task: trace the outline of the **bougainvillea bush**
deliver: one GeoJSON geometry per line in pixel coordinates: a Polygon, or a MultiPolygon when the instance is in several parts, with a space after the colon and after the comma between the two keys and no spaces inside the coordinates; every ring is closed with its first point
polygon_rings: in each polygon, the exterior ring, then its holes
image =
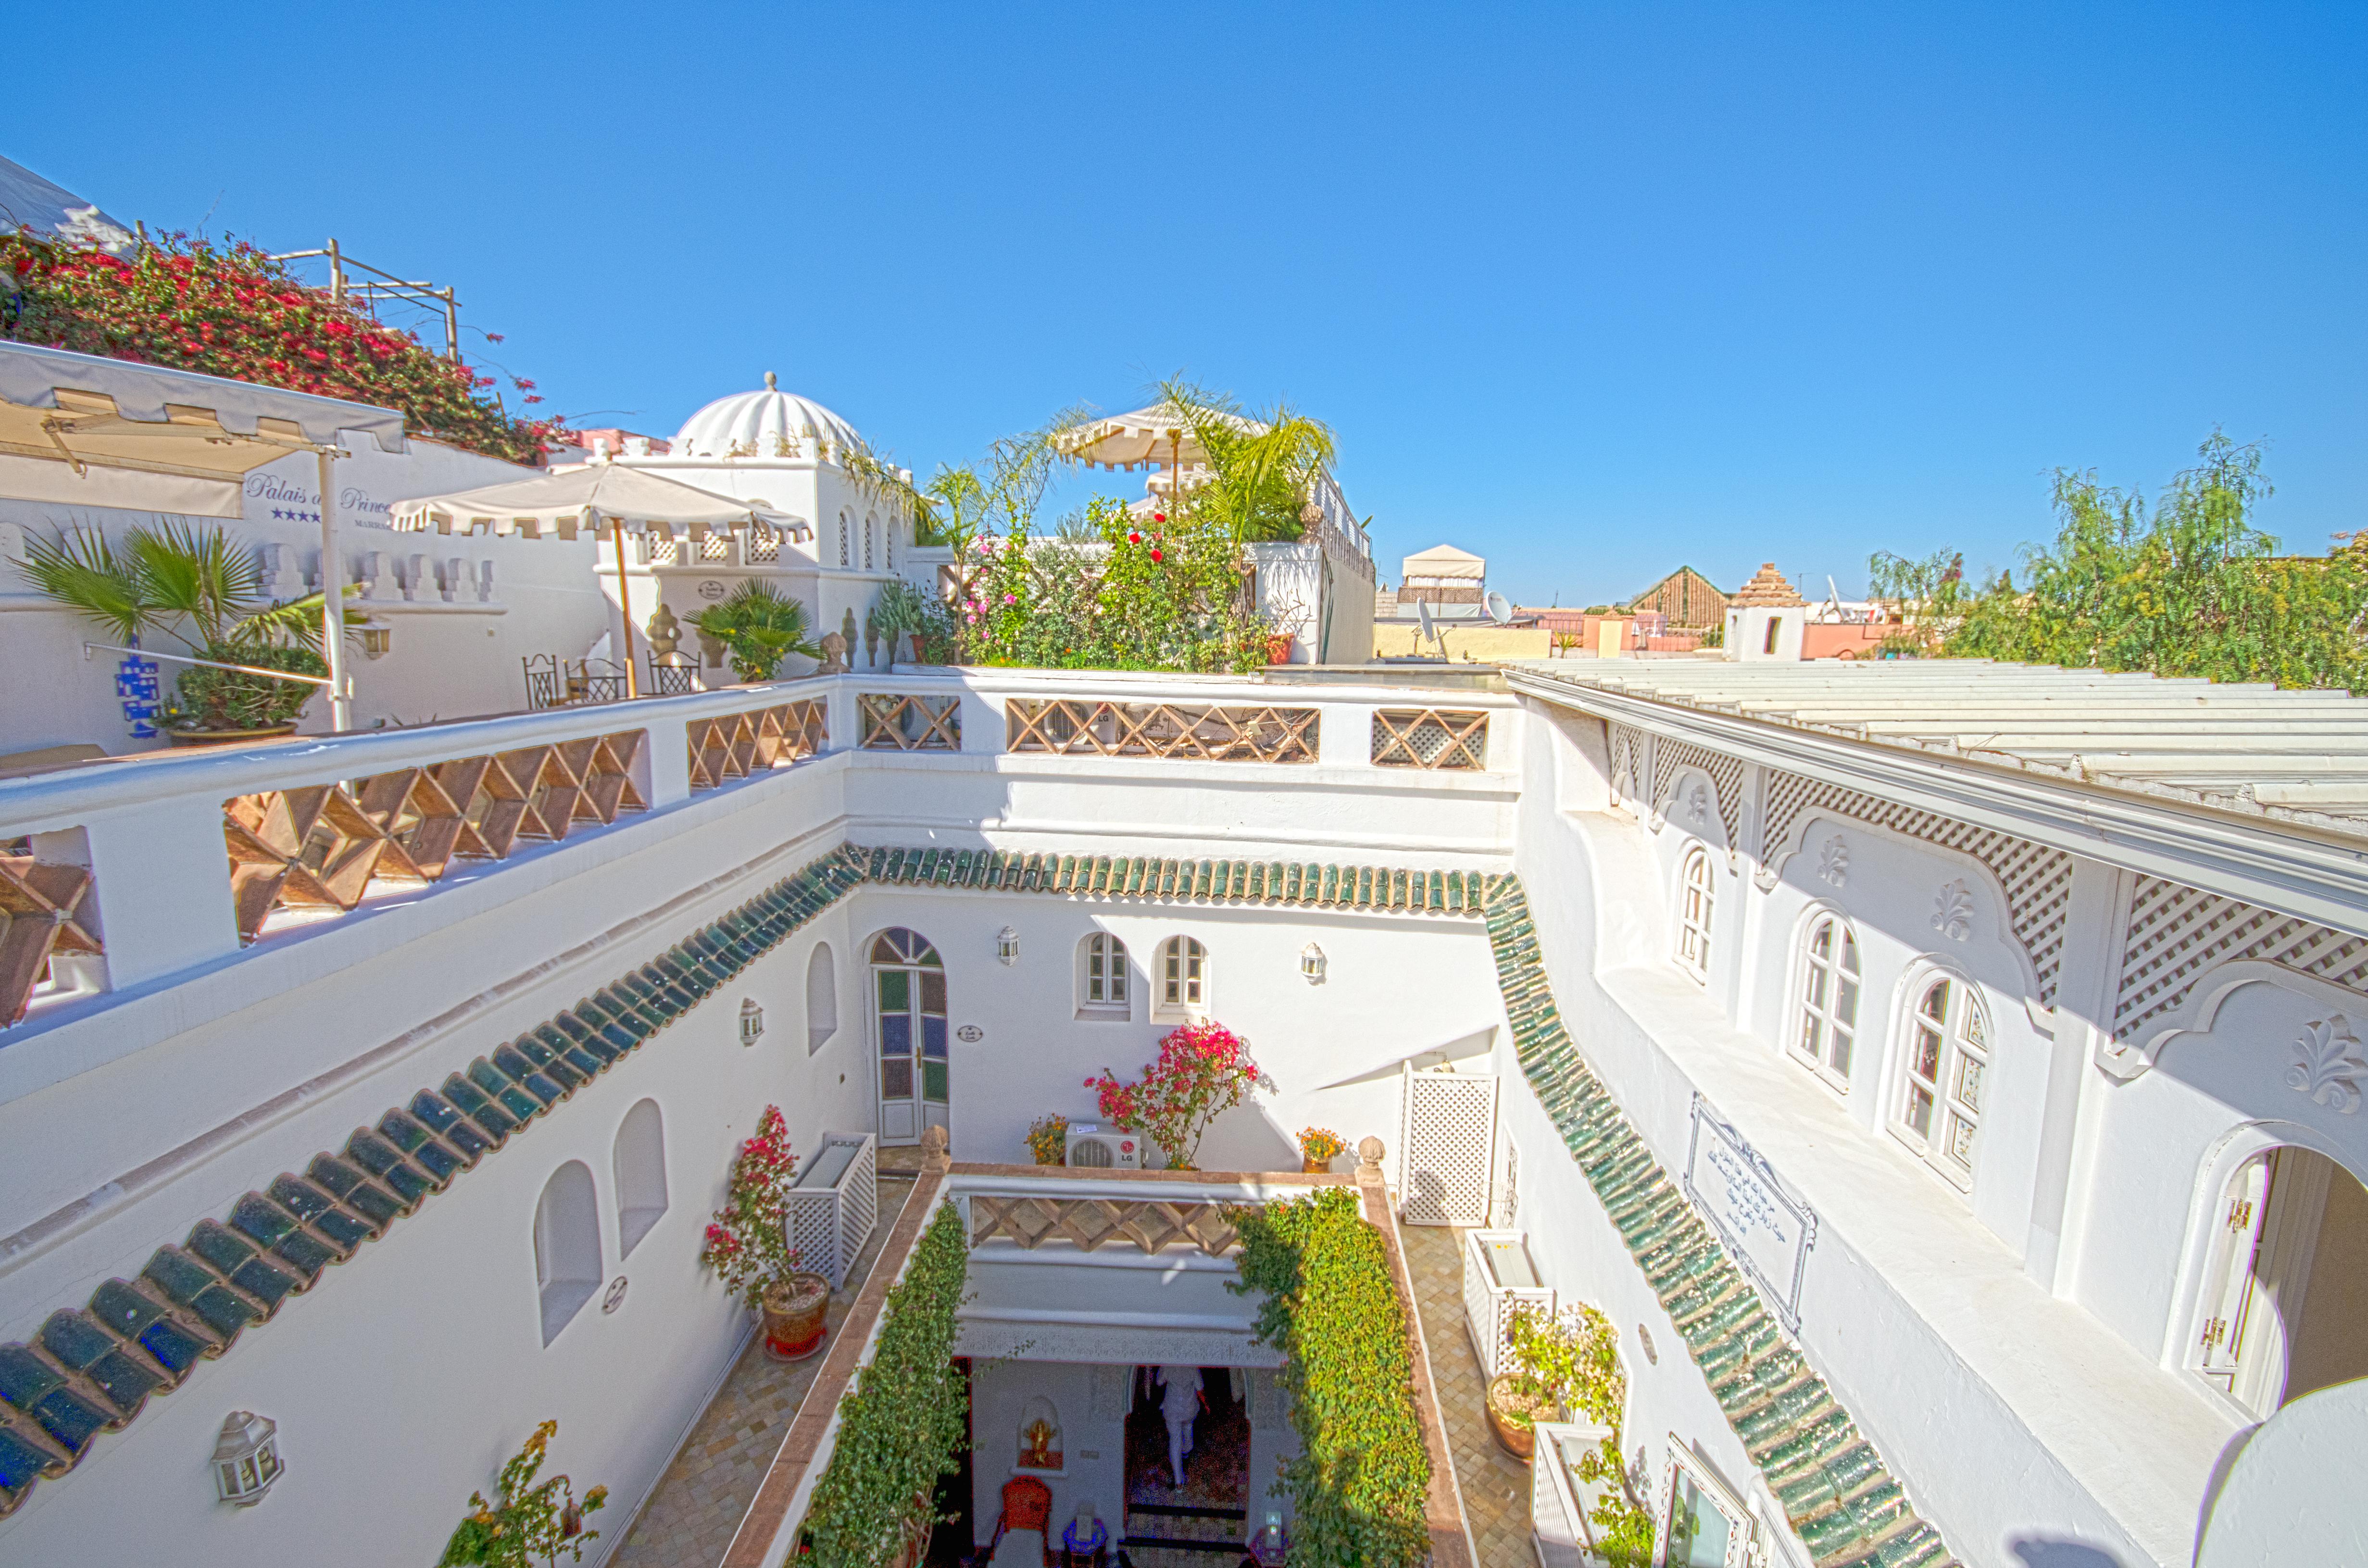
{"type": "Polygon", "coordinates": [[[1241,549],[1213,525],[1156,515],[1139,519],[1116,499],[1095,497],[1071,536],[1040,540],[1021,528],[1007,534],[981,533],[970,542],[964,585],[952,607],[962,662],[1030,667],[1158,670],[1201,673],[1245,672],[1265,664],[1265,623],[1248,608],[1241,549]]]}
{"type": "MultiPolygon", "coordinates": [[[[412,432],[509,461],[537,465],[562,428],[557,419],[516,417],[484,392],[498,380],[434,354],[409,333],[383,326],[356,302],[338,302],[252,244],[172,234],[142,246],[130,259],[18,233],[0,233],[0,338],[148,363],[397,409],[412,432]]],[[[541,402],[530,382],[512,378],[528,406],[541,402]]]]}
{"type": "Polygon", "coordinates": [[[1255,1340],[1284,1352],[1281,1380],[1292,1397],[1290,1417],[1301,1441],[1301,1452],[1282,1464],[1280,1486],[1295,1505],[1292,1564],[1360,1564],[1367,1568],[1415,1568],[1430,1558],[1425,1504],[1431,1469],[1412,1396],[1414,1376],[1404,1311],[1380,1233],[1361,1217],[1357,1195],[1336,1187],[1300,1199],[1233,1212],[1241,1243],[1235,1293],[1259,1293],[1255,1340]]]}
{"type": "Polygon", "coordinates": [[[1254,1090],[1272,1085],[1250,1057],[1247,1041],[1215,1022],[1196,1022],[1175,1028],[1161,1040],[1157,1060],[1144,1066],[1140,1082],[1124,1084],[1106,1069],[1100,1077],[1087,1080],[1085,1085],[1097,1091],[1100,1116],[1121,1129],[1140,1132],[1162,1151],[1170,1168],[1191,1169],[1201,1139],[1216,1117],[1244,1102],[1254,1090]]]}
{"type": "Polygon", "coordinates": [[[520,1450],[505,1464],[497,1479],[497,1501],[472,1491],[468,1513],[450,1540],[438,1568],[548,1568],[562,1558],[580,1562],[585,1550],[600,1533],[584,1527],[585,1517],[604,1507],[609,1494],[606,1485],[593,1485],[578,1504],[570,1479],[564,1473],[537,1483],[535,1480],[559,1423],[549,1419],[538,1426],[520,1450]]]}
{"type": "Polygon", "coordinates": [[[702,1259],[749,1308],[759,1308],[766,1287],[797,1268],[801,1255],[787,1242],[786,1199],[797,1166],[780,1109],[768,1105],[754,1135],[743,1143],[728,1181],[725,1206],[715,1211],[705,1232],[702,1259]]]}

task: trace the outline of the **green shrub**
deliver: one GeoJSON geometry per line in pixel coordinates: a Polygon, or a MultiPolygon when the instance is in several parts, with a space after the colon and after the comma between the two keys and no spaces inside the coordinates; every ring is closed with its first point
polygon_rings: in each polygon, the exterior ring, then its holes
{"type": "Polygon", "coordinates": [[[840,1426],[830,1462],[817,1484],[804,1524],[803,1547],[789,1560],[820,1568],[881,1568],[900,1560],[908,1543],[923,1542],[934,1521],[934,1494],[939,1476],[952,1472],[967,1430],[964,1393],[952,1364],[956,1311],[965,1290],[968,1246],[959,1211],[950,1201],[941,1205],[917,1244],[904,1279],[888,1292],[872,1358],[840,1404],[840,1426]]]}
{"type": "MultiPolygon", "coordinates": [[[[165,719],[171,727],[209,731],[252,730],[294,722],[319,689],[313,685],[199,666],[188,668],[177,677],[175,699],[168,706],[165,719]]],[[[219,661],[317,676],[328,676],[328,663],[312,647],[231,644],[207,645],[204,655],[219,661]]]]}
{"type": "Polygon", "coordinates": [[[1280,1489],[1292,1498],[1296,1514],[1290,1560],[1292,1568],[1414,1568],[1430,1556],[1425,1506],[1431,1468],[1412,1395],[1414,1374],[1405,1317],[1381,1233],[1362,1218],[1355,1193],[1332,1187],[1304,1199],[1235,1214],[1242,1244],[1236,1293],[1261,1292],[1256,1338],[1285,1353],[1281,1381],[1292,1399],[1292,1417],[1303,1451],[1282,1467],[1280,1489]]]}

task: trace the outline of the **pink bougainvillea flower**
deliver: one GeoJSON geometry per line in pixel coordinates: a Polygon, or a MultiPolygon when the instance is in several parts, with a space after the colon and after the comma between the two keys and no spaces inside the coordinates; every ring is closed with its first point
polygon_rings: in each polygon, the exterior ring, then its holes
{"type": "Polygon", "coordinates": [[[1008,593],[1004,596],[1003,602],[1007,605],[1014,605],[1018,602],[1016,594],[1008,593]]]}

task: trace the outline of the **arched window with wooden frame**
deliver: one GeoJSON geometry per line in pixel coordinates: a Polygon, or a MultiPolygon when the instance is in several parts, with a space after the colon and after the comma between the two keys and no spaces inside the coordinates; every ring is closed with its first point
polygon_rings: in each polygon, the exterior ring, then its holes
{"type": "Polygon", "coordinates": [[[1084,937],[1078,946],[1077,1013],[1080,1017],[1123,1021],[1131,1016],[1131,995],[1128,950],[1124,942],[1111,932],[1095,931],[1084,937]]]}
{"type": "Polygon", "coordinates": [[[1899,1076],[1889,1123],[1893,1132],[1956,1186],[1971,1188],[1975,1168],[1978,1137],[1987,1102],[1993,1044],[1989,1022],[1976,986],[1955,974],[1939,973],[1923,979],[1908,1009],[1899,1076]]]}
{"type": "Polygon", "coordinates": [[[1853,1059],[1861,985],[1860,947],[1853,927],[1839,915],[1826,910],[1814,915],[1804,934],[1800,962],[1796,1024],[1790,1040],[1793,1054],[1839,1092],[1848,1092],[1853,1059]]]}
{"type": "Polygon", "coordinates": [[[1204,1017],[1208,1012],[1210,971],[1207,949],[1198,939],[1180,935],[1167,938],[1161,947],[1157,1014],[1162,1017],[1189,1018],[1204,1017]]]}
{"type": "Polygon", "coordinates": [[[1674,953],[1679,967],[1698,983],[1708,983],[1712,951],[1712,923],[1714,907],[1714,871],[1707,847],[1697,844],[1689,848],[1680,866],[1674,953]]]}
{"type": "Polygon", "coordinates": [[[916,1144],[925,1127],[950,1125],[950,1063],[948,1052],[948,989],[943,962],[932,943],[916,932],[899,926],[883,932],[874,939],[870,949],[878,1074],[879,1138],[883,1146],[916,1144]]]}

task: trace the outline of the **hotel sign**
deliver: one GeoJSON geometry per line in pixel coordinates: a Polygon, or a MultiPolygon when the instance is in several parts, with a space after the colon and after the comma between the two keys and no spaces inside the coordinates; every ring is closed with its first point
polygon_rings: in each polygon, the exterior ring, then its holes
{"type": "Polygon", "coordinates": [[[1713,1222],[1732,1258],[1751,1277],[1764,1298],[1792,1332],[1799,1328],[1799,1301],[1807,1253],[1816,1240],[1816,1218],[1813,1210],[1785,1191],[1770,1165],[1732,1126],[1717,1116],[1698,1092],[1693,1096],[1691,1135],[1682,1184],[1688,1197],[1713,1222]]]}

